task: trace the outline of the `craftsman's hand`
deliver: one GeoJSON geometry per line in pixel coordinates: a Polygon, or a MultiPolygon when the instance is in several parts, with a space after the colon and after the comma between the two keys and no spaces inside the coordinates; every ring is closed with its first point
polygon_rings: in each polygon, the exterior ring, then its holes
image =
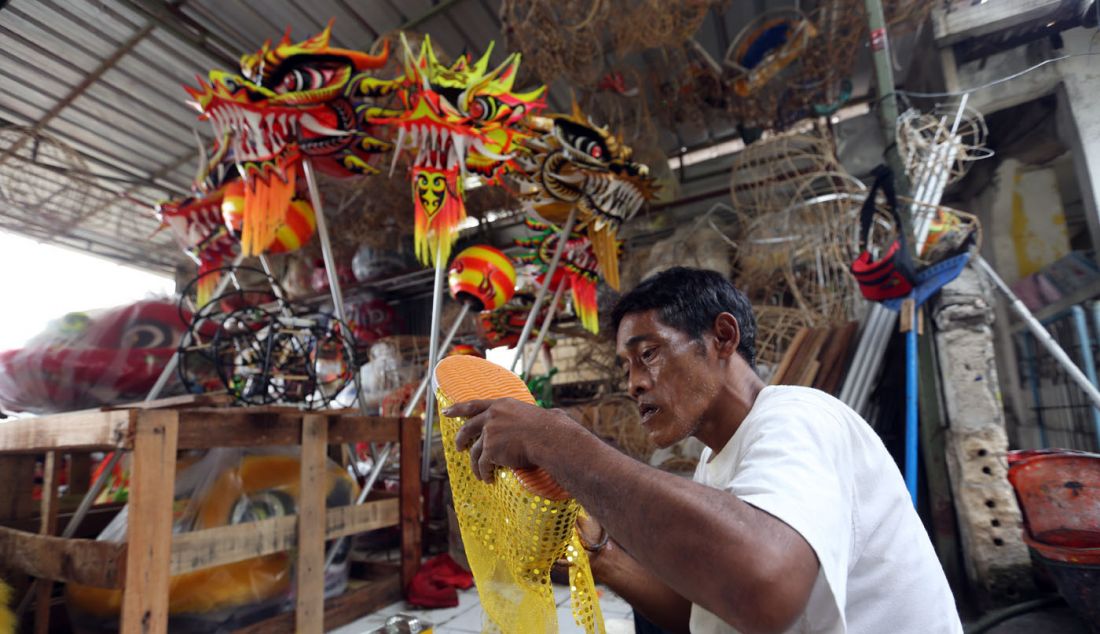
{"type": "Polygon", "coordinates": [[[512,399],[470,401],[453,405],[442,413],[449,417],[467,418],[455,437],[457,451],[470,450],[471,466],[475,477],[491,483],[496,466],[515,468],[532,468],[539,465],[539,457],[545,455],[546,448],[568,446],[560,443],[566,435],[581,427],[560,410],[547,410],[512,399]]]}

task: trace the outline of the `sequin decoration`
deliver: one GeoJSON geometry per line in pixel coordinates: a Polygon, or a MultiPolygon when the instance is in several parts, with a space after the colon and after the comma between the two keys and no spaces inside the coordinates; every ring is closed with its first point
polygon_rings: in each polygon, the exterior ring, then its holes
{"type": "MultiPolygon", "coordinates": [[[[498,468],[493,484],[483,483],[473,475],[468,454],[455,449],[454,440],[465,419],[440,417],[445,454],[456,511],[465,549],[487,619],[486,630],[505,634],[558,633],[557,615],[550,579],[550,569],[558,559],[570,563],[571,603],[575,620],[587,633],[604,633],[604,624],[589,563],[574,526],[581,507],[546,473],[539,469],[529,470],[498,468]]],[[[441,410],[456,402],[478,399],[511,397],[534,405],[534,399],[518,376],[486,360],[468,355],[444,358],[436,368],[437,398],[441,410]]]]}

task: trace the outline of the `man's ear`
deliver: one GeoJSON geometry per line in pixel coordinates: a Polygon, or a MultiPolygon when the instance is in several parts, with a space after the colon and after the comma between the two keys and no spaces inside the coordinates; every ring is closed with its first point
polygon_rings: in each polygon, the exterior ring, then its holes
{"type": "Polygon", "coordinates": [[[715,319],[713,327],[713,333],[715,340],[715,344],[720,358],[727,358],[736,355],[740,340],[740,330],[739,323],[733,315],[727,312],[722,312],[715,319]]]}

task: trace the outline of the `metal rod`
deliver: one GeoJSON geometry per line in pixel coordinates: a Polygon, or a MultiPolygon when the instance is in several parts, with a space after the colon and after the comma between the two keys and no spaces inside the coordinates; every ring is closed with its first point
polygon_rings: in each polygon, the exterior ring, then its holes
{"type": "MultiPolygon", "coordinates": [[[[896,141],[896,127],[899,116],[888,31],[881,0],[864,0],[871,42],[871,48],[876,80],[875,84],[881,125],[886,145],[886,159],[895,175],[895,186],[898,195],[909,195],[910,184],[896,141]]],[[[908,245],[913,245],[911,220],[907,216],[906,211],[902,209],[898,211],[903,217],[903,226],[898,230],[905,231],[908,245]]]]}
{"type": "MultiPolygon", "coordinates": [[[[1038,341],[1055,359],[1063,368],[1074,382],[1084,391],[1094,407],[1100,407],[1100,392],[1070,358],[1064,350],[999,276],[989,263],[980,256],[975,256],[973,260],[986,274],[995,285],[1007,298],[1013,311],[1019,316],[1038,341]]],[[[1100,442],[1100,426],[1096,430],[1097,441],[1100,442]]]]}
{"type": "MultiPolygon", "coordinates": [[[[433,375],[439,351],[439,332],[442,309],[443,280],[446,264],[442,258],[444,237],[438,236],[437,249],[435,259],[435,273],[433,287],[431,320],[429,338],[429,361],[426,378],[430,381],[433,375]]],[[[425,426],[423,444],[421,478],[422,482],[427,482],[430,474],[431,450],[435,409],[435,399],[429,391],[426,395],[425,412],[425,426]]]]}
{"type": "Polygon", "coordinates": [[[918,404],[918,368],[919,358],[917,352],[918,326],[917,321],[918,315],[915,300],[906,305],[911,311],[910,329],[906,334],[906,414],[905,437],[905,481],[911,497],[912,503],[916,508],[918,497],[917,466],[917,447],[919,415],[918,404]]]}
{"type": "Polygon", "coordinates": [[[524,347],[532,331],[539,311],[546,298],[547,292],[560,261],[563,252],[576,220],[577,211],[575,207],[570,212],[567,221],[559,234],[559,241],[556,247],[547,271],[544,275],[544,280],[538,289],[534,303],[528,315],[516,347],[516,353],[509,367],[510,371],[515,371],[518,362],[523,353],[524,347]]]}
{"type": "MultiPolygon", "coordinates": [[[[376,458],[371,470],[365,481],[363,486],[356,500],[355,506],[363,503],[380,475],[386,461],[392,451],[393,443],[386,443],[381,451],[376,458]]],[[[324,569],[327,569],[332,563],[348,536],[342,536],[331,546],[327,554],[324,569]]]]}
{"type": "MultiPolygon", "coordinates": [[[[316,232],[320,240],[323,258],[329,283],[331,296],[336,314],[344,327],[348,325],[341,287],[326,221],[319,189],[312,164],[309,159],[304,159],[302,162],[316,221],[316,232]]],[[[353,348],[351,361],[353,382],[356,389],[356,401],[361,415],[366,417],[369,413],[363,394],[361,372],[353,348]]],[[[352,467],[357,477],[364,477],[359,471],[357,460],[351,460],[352,467]]],[[[353,443],[347,443],[347,449],[353,458],[357,458],[353,443]]],[[[266,259],[261,255],[261,263],[269,276],[271,275],[266,259]]],[[[376,453],[372,442],[371,449],[372,457],[376,453]]],[[[278,295],[278,290],[274,291],[278,295]]]]}
{"type": "MultiPolygon", "coordinates": [[[[339,280],[320,194],[312,164],[309,159],[304,159],[302,163],[316,220],[316,232],[320,240],[325,265],[335,312],[340,321],[346,326],[348,322],[343,301],[342,288],[339,280]]],[[[368,415],[367,406],[363,394],[361,372],[353,359],[353,379],[356,389],[356,399],[360,413],[364,416],[368,415]]]]}
{"type": "Polygon", "coordinates": [[[532,352],[528,355],[524,364],[523,372],[521,376],[526,379],[538,357],[538,353],[548,333],[565,288],[566,284],[564,280],[559,283],[550,306],[535,341],[532,352]]]}
{"type": "MultiPolygon", "coordinates": [[[[1076,305],[1071,308],[1081,351],[1081,361],[1091,385],[1097,387],[1097,376],[1092,349],[1092,343],[1088,328],[1084,309],[1080,305],[1076,305]]],[[[1092,407],[1091,412],[1098,443],[1100,447],[1100,408],[1092,407]]]]}
{"type": "MultiPolygon", "coordinates": [[[[449,330],[439,345],[438,357],[436,359],[437,364],[446,353],[447,349],[454,338],[463,321],[467,315],[470,309],[470,304],[464,302],[457,317],[449,330]]],[[[424,393],[431,381],[432,374],[429,370],[424,376],[402,414],[403,418],[412,416],[417,404],[424,395],[424,393]]]]}

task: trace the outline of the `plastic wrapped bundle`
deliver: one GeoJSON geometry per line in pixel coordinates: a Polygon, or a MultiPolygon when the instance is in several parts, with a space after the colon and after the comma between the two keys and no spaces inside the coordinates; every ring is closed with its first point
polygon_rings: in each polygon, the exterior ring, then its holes
{"type": "Polygon", "coordinates": [[[31,339],[23,348],[0,352],[0,408],[43,414],[111,405],[138,400],[148,392],[175,351],[185,327],[174,301],[148,300],[124,306],[92,311],[70,313],[49,324],[45,331],[31,339]]]}
{"type": "MultiPolygon", "coordinates": [[[[299,495],[300,460],[293,450],[212,449],[203,458],[178,473],[175,489],[176,518],[173,525],[174,534],[295,514],[299,495]]],[[[169,627],[172,632],[227,631],[292,608],[293,553],[280,552],[172,576],[169,594],[169,627]]],[[[118,630],[122,591],[69,583],[65,594],[74,628],[81,632],[108,632],[118,630]]],[[[331,507],[352,504],[359,488],[343,468],[330,461],[326,473],[326,504],[331,507]]],[[[348,578],[347,550],[338,554],[325,572],[325,597],[338,595],[346,589],[348,578]]],[[[99,541],[122,542],[126,540],[128,506],[97,536],[99,541]]]]}

